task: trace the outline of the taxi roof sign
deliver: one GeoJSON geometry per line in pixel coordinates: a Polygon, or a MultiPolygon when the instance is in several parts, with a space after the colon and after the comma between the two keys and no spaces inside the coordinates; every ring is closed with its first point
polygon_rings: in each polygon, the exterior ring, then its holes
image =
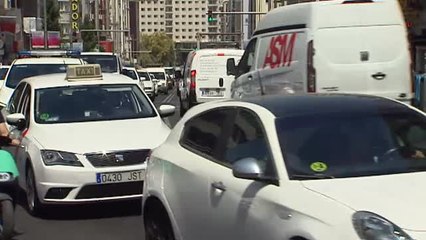
{"type": "Polygon", "coordinates": [[[101,66],[98,64],[87,64],[85,65],[69,65],[67,70],[66,79],[66,80],[71,81],[77,81],[98,80],[102,80],[101,66]]]}

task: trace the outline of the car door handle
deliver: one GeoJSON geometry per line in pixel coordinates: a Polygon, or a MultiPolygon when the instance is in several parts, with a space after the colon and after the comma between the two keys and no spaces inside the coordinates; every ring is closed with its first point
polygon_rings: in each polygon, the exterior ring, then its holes
{"type": "Polygon", "coordinates": [[[371,75],[371,76],[377,80],[383,80],[386,76],[386,74],[379,72],[378,73],[371,75]]]}
{"type": "Polygon", "coordinates": [[[222,191],[226,191],[226,186],[221,182],[213,182],[211,185],[212,187],[222,191]]]}
{"type": "Polygon", "coordinates": [[[248,81],[252,81],[253,79],[253,77],[252,76],[248,76],[248,81]]]}
{"type": "Polygon", "coordinates": [[[222,87],[223,87],[224,81],[224,79],[223,78],[219,78],[219,86],[222,87]]]}

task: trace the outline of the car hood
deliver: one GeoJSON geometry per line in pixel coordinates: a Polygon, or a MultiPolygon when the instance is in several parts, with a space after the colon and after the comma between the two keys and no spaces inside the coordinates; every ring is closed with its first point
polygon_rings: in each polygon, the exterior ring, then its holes
{"type": "Polygon", "coordinates": [[[149,118],[133,120],[118,120],[98,122],[93,122],[66,124],[52,124],[40,125],[35,130],[30,129],[30,136],[33,136],[40,145],[45,149],[66,151],[81,154],[93,152],[122,150],[143,149],[151,149],[155,148],[165,141],[171,130],[159,117],[149,118]]]}
{"type": "Polygon", "coordinates": [[[399,174],[394,175],[367,177],[340,179],[316,180],[302,181],[302,184],[308,189],[333,199],[357,211],[365,210],[375,213],[393,222],[393,223],[406,230],[417,231],[426,231],[426,223],[425,219],[426,213],[426,192],[423,185],[426,181],[426,172],[419,173],[399,174]]]}

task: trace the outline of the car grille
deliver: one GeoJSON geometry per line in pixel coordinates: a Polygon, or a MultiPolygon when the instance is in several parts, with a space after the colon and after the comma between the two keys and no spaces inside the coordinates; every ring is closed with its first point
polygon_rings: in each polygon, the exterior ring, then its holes
{"type": "Polygon", "coordinates": [[[116,197],[142,194],[143,190],[143,181],[139,181],[137,182],[119,183],[109,184],[87,185],[82,188],[76,197],[76,199],[90,199],[97,198],[116,197]]]}
{"type": "Polygon", "coordinates": [[[148,148],[143,150],[125,151],[107,153],[105,154],[100,153],[92,154],[87,154],[85,155],[89,162],[95,167],[106,167],[121,166],[125,166],[139,164],[144,163],[147,157],[150,150],[148,148]]]}

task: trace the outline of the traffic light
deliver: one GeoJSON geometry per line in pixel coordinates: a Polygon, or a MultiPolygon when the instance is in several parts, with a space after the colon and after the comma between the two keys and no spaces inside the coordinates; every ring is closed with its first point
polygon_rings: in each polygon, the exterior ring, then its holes
{"type": "Polygon", "coordinates": [[[216,19],[213,18],[212,11],[210,10],[208,10],[208,22],[212,22],[216,19]]]}

